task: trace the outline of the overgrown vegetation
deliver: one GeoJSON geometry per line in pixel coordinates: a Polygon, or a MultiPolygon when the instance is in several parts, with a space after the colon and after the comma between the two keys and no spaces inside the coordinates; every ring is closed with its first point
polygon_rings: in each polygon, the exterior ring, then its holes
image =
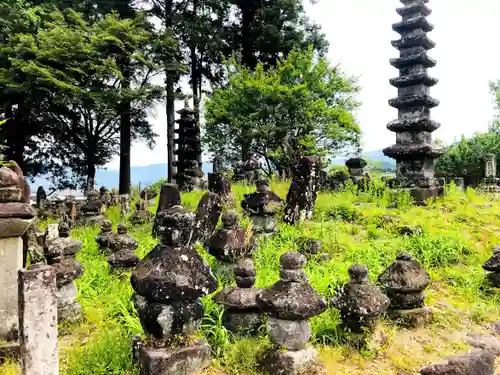
{"type": "MultiPolygon", "coordinates": [[[[497,320],[500,312],[500,294],[484,286],[481,265],[491,254],[491,248],[500,242],[500,218],[497,214],[500,204],[469,189],[465,194],[450,186],[445,197],[425,207],[413,207],[405,196],[398,197],[398,208],[394,208],[389,192],[379,188],[357,193],[352,188],[341,193],[319,193],[314,220],[294,227],[282,224],[276,236],[260,240],[255,257],[258,287],[269,286],[279,279],[279,255],[287,251],[297,251],[301,237],[321,239],[330,257],[329,261],[309,260],[306,270],[312,285],[328,299],[332,296],[335,289],[347,280],[347,268],[354,262],[368,264],[372,281],[393,261],[398,251],[407,250],[426,266],[434,280],[427,292],[427,302],[437,315],[433,326],[415,331],[399,330],[386,321],[382,324],[369,349],[360,353],[343,345],[336,329],[339,319],[338,312],[330,309],[312,320],[313,334],[312,343],[320,348],[321,356],[330,374],[391,374],[397,372],[410,372],[422,365],[463,350],[463,341],[455,336],[456,331],[484,329],[488,322],[497,320]],[[402,227],[414,228],[413,235],[402,235],[402,227]]],[[[99,228],[75,228],[72,235],[83,240],[84,246],[78,257],[85,267],[85,274],[77,282],[86,321],[60,329],[61,373],[69,375],[109,375],[136,374],[130,357],[131,337],[142,331],[130,299],[132,292],[128,275],[118,276],[109,274],[105,256],[99,255],[94,239],[99,228]]],[[[213,365],[205,374],[259,374],[255,358],[269,345],[263,328],[258,338],[236,338],[221,326],[221,309],[207,296],[204,300],[205,316],[201,333],[210,344],[213,352],[213,365]]],[[[150,225],[133,228],[131,232],[139,241],[138,255],[142,257],[154,247],[150,225]]],[[[183,204],[194,211],[203,192],[183,193],[183,204]]],[[[232,187],[238,202],[254,188],[240,185],[232,187]]],[[[285,197],[288,183],[273,183],[273,190],[285,197]]],[[[116,225],[119,220],[119,208],[111,208],[106,214],[116,225]]],[[[13,366],[2,366],[0,374],[16,374],[13,366]]],[[[199,247],[201,254],[214,266],[213,258],[199,247]]]]}

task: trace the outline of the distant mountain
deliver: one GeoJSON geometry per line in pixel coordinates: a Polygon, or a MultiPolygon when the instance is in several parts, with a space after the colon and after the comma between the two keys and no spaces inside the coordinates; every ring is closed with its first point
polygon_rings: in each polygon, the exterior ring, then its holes
{"type": "MultiPolygon", "coordinates": [[[[383,154],[382,150],[378,150],[361,153],[361,157],[368,159],[366,161],[373,161],[378,163],[382,169],[391,170],[395,168],[396,164],[395,160],[388,157],[383,154]]],[[[332,164],[344,164],[348,158],[338,158],[333,161],[332,164]]]]}
{"type": "MultiPolygon", "coordinates": [[[[167,164],[159,163],[161,164],[154,164],[146,166],[135,166],[131,167],[131,181],[132,185],[137,185],[141,184],[143,186],[151,184],[163,178],[167,178],[167,164]]],[[[96,187],[105,186],[110,189],[119,185],[119,171],[114,169],[98,169],[96,172],[96,187]]],[[[37,177],[30,183],[32,190],[37,188],[38,186],[42,186],[46,189],[49,189],[51,184],[46,178],[41,177],[37,177]]],[[[212,172],[212,167],[211,163],[203,163],[202,170],[206,173],[212,172]]]]}

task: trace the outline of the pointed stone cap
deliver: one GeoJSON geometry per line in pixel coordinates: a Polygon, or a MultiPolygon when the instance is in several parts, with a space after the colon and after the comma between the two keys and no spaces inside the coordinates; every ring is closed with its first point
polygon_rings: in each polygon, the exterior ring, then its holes
{"type": "MultiPolygon", "coordinates": [[[[321,295],[312,288],[307,279],[300,282],[283,280],[283,274],[282,279],[276,283],[270,288],[265,290],[256,298],[259,306],[263,311],[276,318],[287,320],[305,320],[320,314],[325,310],[327,306],[326,302],[321,295]]],[[[284,254],[280,257],[281,271],[301,271],[306,262],[306,258],[302,254],[289,252],[284,254]]]]}
{"type": "Polygon", "coordinates": [[[350,277],[350,281],[340,289],[332,299],[332,306],[347,314],[354,315],[360,317],[368,317],[377,316],[386,311],[390,303],[389,298],[383,294],[379,287],[368,282],[368,268],[364,265],[354,264],[348,270],[350,277]]]}
{"type": "Polygon", "coordinates": [[[400,252],[397,256],[396,261],[389,266],[378,278],[379,281],[387,291],[399,293],[408,293],[421,292],[427,288],[431,280],[428,273],[420,264],[420,263],[413,259],[409,253],[405,252],[400,252]]]}
{"type": "Polygon", "coordinates": [[[500,272],[500,246],[495,246],[493,249],[493,256],[485,262],[482,266],[484,270],[492,272],[500,272]]]}

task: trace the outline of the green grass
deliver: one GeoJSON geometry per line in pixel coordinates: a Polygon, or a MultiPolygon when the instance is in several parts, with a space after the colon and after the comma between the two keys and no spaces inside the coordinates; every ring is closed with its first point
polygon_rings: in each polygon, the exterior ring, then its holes
{"type": "MultiPolygon", "coordinates": [[[[321,358],[331,374],[393,373],[400,371],[413,371],[421,365],[461,350],[463,343],[449,339],[448,334],[456,330],[483,329],[488,322],[500,319],[500,294],[484,285],[484,273],[481,268],[482,263],[491,256],[491,247],[500,243],[500,205],[490,197],[476,194],[472,189],[463,194],[450,186],[445,197],[424,207],[413,207],[405,195],[394,196],[379,186],[366,192],[358,192],[352,186],[344,192],[319,194],[313,220],[294,227],[282,223],[275,237],[260,239],[254,258],[257,269],[257,287],[268,287],[279,279],[279,256],[286,251],[297,251],[301,237],[321,239],[330,259],[325,262],[310,261],[305,268],[311,283],[328,300],[336,288],[348,280],[347,269],[354,262],[368,264],[372,281],[392,262],[399,251],[407,250],[428,268],[434,282],[427,292],[427,303],[435,310],[436,320],[432,326],[413,332],[400,330],[386,321],[380,328],[370,349],[359,353],[343,345],[336,328],[340,318],[337,311],[329,310],[312,320],[313,333],[312,342],[320,348],[321,358]],[[419,235],[403,236],[399,232],[401,225],[420,229],[419,235]],[[381,219],[383,215],[399,216],[402,222],[388,223],[381,219]],[[482,208],[482,204],[491,204],[491,208],[482,208]]],[[[79,298],[86,318],[81,323],[60,328],[61,373],[69,375],[99,374],[106,375],[137,374],[130,359],[131,337],[142,330],[130,299],[132,293],[128,275],[110,275],[105,256],[99,254],[94,240],[99,228],[76,228],[71,235],[84,241],[84,246],[78,257],[85,267],[85,274],[78,280],[79,298]]],[[[255,360],[269,345],[264,329],[258,338],[235,337],[221,326],[222,310],[207,297],[204,301],[206,314],[200,334],[212,345],[213,366],[206,374],[260,374],[255,360]]],[[[147,225],[129,230],[139,241],[138,256],[142,257],[155,246],[156,240],[151,238],[151,225],[147,225]]],[[[203,191],[183,194],[183,204],[194,211],[203,191]]],[[[238,209],[244,194],[255,190],[251,187],[238,185],[233,187],[238,209]]],[[[284,198],[288,189],[288,183],[273,183],[273,190],[284,198]]],[[[119,208],[111,208],[106,214],[116,225],[119,221],[119,208]]],[[[199,252],[214,267],[213,258],[198,245],[199,252]]],[[[242,218],[243,225],[248,225],[248,219],[242,218]]],[[[4,371],[0,367],[0,374],[12,374],[4,371]]]]}

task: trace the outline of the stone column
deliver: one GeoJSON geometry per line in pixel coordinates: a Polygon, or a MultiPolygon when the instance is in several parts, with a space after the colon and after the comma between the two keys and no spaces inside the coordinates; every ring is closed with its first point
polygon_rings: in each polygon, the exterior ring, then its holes
{"type": "Polygon", "coordinates": [[[53,267],[45,265],[35,265],[19,271],[19,318],[21,349],[22,367],[23,375],[59,375],[58,349],[57,305],[56,290],[56,279],[53,267]]]}
{"type": "Polygon", "coordinates": [[[433,30],[434,26],[428,22],[426,17],[431,14],[431,10],[425,5],[429,0],[400,0],[404,6],[397,9],[397,13],[402,17],[402,21],[393,25],[393,30],[401,35],[401,39],[392,41],[392,45],[400,51],[400,57],[390,60],[391,65],[399,70],[399,76],[390,80],[391,85],[398,89],[398,97],[389,101],[390,106],[398,109],[398,119],[391,122],[387,125],[389,130],[396,133],[396,144],[383,150],[385,155],[396,160],[396,176],[399,187],[408,190],[418,204],[430,197],[434,197],[442,194],[443,188],[434,178],[434,161],[444,151],[432,142],[432,133],[441,126],[430,118],[430,110],[438,105],[439,101],[430,96],[430,88],[439,81],[428,74],[427,69],[435,66],[437,62],[427,55],[427,51],[435,47],[435,43],[428,38],[427,33],[433,30]]]}
{"type": "Polygon", "coordinates": [[[18,303],[17,282],[18,272],[23,266],[23,244],[22,237],[31,225],[34,215],[34,211],[23,197],[23,191],[26,187],[23,177],[7,167],[0,167],[0,291],[0,339],[8,341],[18,340],[18,303]]]}

